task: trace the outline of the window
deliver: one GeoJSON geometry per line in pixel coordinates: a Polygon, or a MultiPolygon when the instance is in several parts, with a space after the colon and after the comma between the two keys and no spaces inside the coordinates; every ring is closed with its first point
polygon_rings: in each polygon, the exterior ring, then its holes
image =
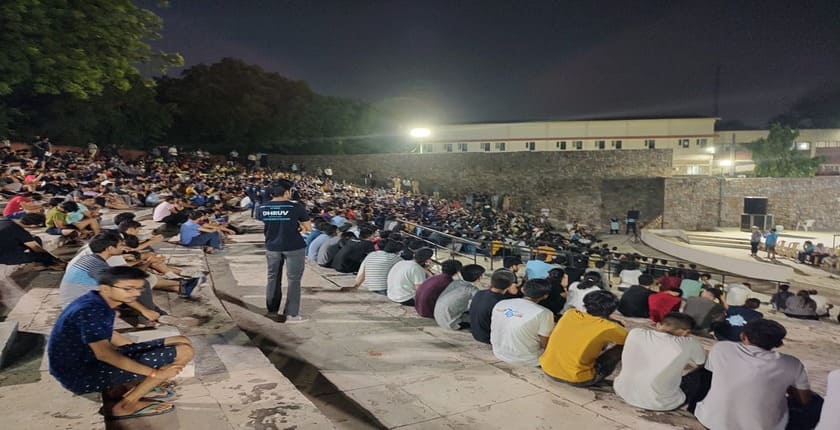
{"type": "Polygon", "coordinates": [[[679,146],[683,147],[684,148],[688,148],[690,145],[690,140],[688,139],[679,139],[679,146]]]}
{"type": "Polygon", "coordinates": [[[706,147],[707,145],[707,139],[703,138],[704,139],[697,139],[696,141],[696,145],[702,147],[706,147]]]}
{"type": "Polygon", "coordinates": [[[495,144],[495,148],[499,151],[505,151],[506,147],[506,142],[496,142],[495,144]]]}
{"type": "Polygon", "coordinates": [[[578,141],[574,141],[573,143],[576,149],[580,150],[583,149],[583,142],[579,140],[578,141]]]}
{"type": "Polygon", "coordinates": [[[423,147],[423,152],[428,153],[434,152],[433,151],[433,144],[424,144],[423,147]]]}
{"type": "Polygon", "coordinates": [[[566,141],[560,141],[558,145],[561,150],[566,150],[566,141]]]}
{"type": "Polygon", "coordinates": [[[600,140],[595,142],[595,147],[602,150],[605,149],[605,142],[604,140],[600,140]]]}
{"type": "Polygon", "coordinates": [[[446,152],[453,152],[453,145],[450,143],[448,143],[444,145],[444,147],[446,152]]]}
{"type": "Polygon", "coordinates": [[[645,140],[645,147],[649,148],[650,149],[654,149],[655,147],[655,140],[653,139],[647,139],[649,140],[645,140]]]}
{"type": "Polygon", "coordinates": [[[535,142],[531,141],[533,142],[526,142],[526,148],[530,151],[534,151],[535,149],[535,142]]]}
{"type": "Polygon", "coordinates": [[[622,141],[620,140],[615,140],[611,142],[611,146],[616,149],[622,149],[622,141]]]}
{"type": "Polygon", "coordinates": [[[458,143],[458,147],[459,151],[463,152],[467,152],[468,150],[468,143],[458,143]]]}
{"type": "Polygon", "coordinates": [[[481,144],[482,147],[485,152],[489,152],[491,149],[491,144],[490,142],[486,142],[481,144]]]}

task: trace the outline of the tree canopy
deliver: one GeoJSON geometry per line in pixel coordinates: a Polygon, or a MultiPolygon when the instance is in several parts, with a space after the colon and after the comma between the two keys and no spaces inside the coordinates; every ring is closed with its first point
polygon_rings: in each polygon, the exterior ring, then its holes
{"type": "Polygon", "coordinates": [[[795,103],[787,112],[772,119],[770,123],[779,123],[786,126],[796,128],[840,128],[840,88],[834,88],[836,89],[822,90],[808,94],[795,103]]]}
{"type": "Polygon", "coordinates": [[[795,147],[795,139],[799,135],[798,131],[777,123],[771,125],[768,137],[752,142],[748,147],[752,152],[753,160],[755,164],[754,171],[756,177],[803,177],[814,176],[823,161],[823,157],[810,157],[808,153],[795,147]]]}

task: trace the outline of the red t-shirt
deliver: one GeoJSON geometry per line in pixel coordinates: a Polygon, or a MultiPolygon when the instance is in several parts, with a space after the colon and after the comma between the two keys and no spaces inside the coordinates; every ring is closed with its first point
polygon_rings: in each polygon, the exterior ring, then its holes
{"type": "Polygon", "coordinates": [[[661,292],[659,293],[653,294],[648,297],[649,313],[650,319],[655,322],[660,322],[664,317],[664,316],[670,312],[678,311],[682,301],[680,297],[675,296],[666,292],[661,292]]]}
{"type": "Polygon", "coordinates": [[[664,276],[658,279],[660,286],[660,291],[665,291],[678,289],[680,287],[682,279],[677,276],[664,276]]]}
{"type": "Polygon", "coordinates": [[[9,216],[20,211],[24,209],[22,209],[21,203],[26,203],[32,200],[23,196],[16,196],[8,201],[3,211],[3,216],[9,216]]]}
{"type": "Polygon", "coordinates": [[[446,274],[441,273],[430,277],[423,282],[417,289],[415,295],[415,308],[419,316],[430,318],[434,318],[434,310],[436,302],[439,297],[446,288],[452,281],[452,277],[446,274]]]}

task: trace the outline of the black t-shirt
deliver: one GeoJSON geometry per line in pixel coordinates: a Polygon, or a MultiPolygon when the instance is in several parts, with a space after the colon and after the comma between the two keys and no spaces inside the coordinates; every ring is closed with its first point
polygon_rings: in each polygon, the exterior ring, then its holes
{"type": "Polygon", "coordinates": [[[278,252],[298,250],[306,247],[305,242],[300,232],[300,223],[310,220],[304,205],[294,201],[270,201],[260,206],[258,216],[264,223],[265,227],[264,231],[266,250],[278,252]]]}
{"type": "Polygon", "coordinates": [[[488,290],[482,290],[475,294],[470,304],[469,313],[471,329],[473,337],[478,341],[489,344],[490,340],[491,320],[493,307],[501,300],[505,298],[505,295],[488,290]]]}
{"type": "Polygon", "coordinates": [[[648,297],[655,293],[649,289],[639,285],[633,285],[624,292],[618,304],[618,310],[623,315],[629,317],[647,318],[649,316],[648,297]]]}
{"type": "Polygon", "coordinates": [[[374,244],[369,240],[351,239],[337,252],[333,258],[331,266],[337,271],[343,273],[349,273],[358,272],[360,266],[365,257],[371,252],[375,250],[374,244]]]}
{"type": "Polygon", "coordinates": [[[743,331],[746,324],[751,321],[762,318],[763,314],[753,309],[742,306],[730,306],[726,311],[726,319],[724,323],[717,326],[715,330],[715,334],[718,340],[728,340],[736,342],[740,342],[740,335],[743,331]]]}
{"type": "MultiPolygon", "coordinates": [[[[5,218],[0,218],[0,257],[5,256],[18,255],[24,252],[27,248],[23,243],[35,241],[32,235],[13,221],[5,218]]],[[[1,265],[3,260],[0,260],[1,265]]]]}

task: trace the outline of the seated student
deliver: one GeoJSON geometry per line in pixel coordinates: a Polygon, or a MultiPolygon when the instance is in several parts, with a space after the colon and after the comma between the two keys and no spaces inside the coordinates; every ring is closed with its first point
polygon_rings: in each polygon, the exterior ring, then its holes
{"type": "Polygon", "coordinates": [[[639,277],[642,273],[637,263],[628,263],[623,270],[619,273],[620,281],[618,287],[619,291],[624,291],[633,285],[637,285],[639,277]]]}
{"type": "Polygon", "coordinates": [[[548,277],[548,273],[554,266],[546,262],[547,254],[537,254],[534,258],[526,263],[525,270],[525,277],[527,280],[534,279],[544,279],[548,277]]]}
{"type": "Polygon", "coordinates": [[[772,350],[779,347],[787,333],[784,327],[776,321],[761,319],[747,323],[741,336],[742,343],[728,342],[717,342],[711,349],[705,367],[712,372],[711,387],[704,399],[697,404],[695,415],[702,425],[710,429],[740,430],[800,428],[809,429],[814,427],[819,416],[822,398],[811,392],[805,367],[797,358],[772,350]]]}
{"type": "Polygon", "coordinates": [[[763,318],[763,313],[756,311],[760,306],[760,301],[755,298],[748,298],[743,306],[729,306],[726,310],[726,319],[714,328],[715,337],[719,340],[727,340],[735,342],[739,342],[741,333],[743,332],[743,328],[751,321],[763,318]]]}
{"type": "Polygon", "coordinates": [[[800,263],[805,263],[806,261],[811,262],[812,260],[813,254],[815,250],[815,247],[812,241],[806,240],[803,244],[803,249],[797,252],[797,261],[800,263]]]}
{"type": "Polygon", "coordinates": [[[779,310],[784,310],[786,306],[786,303],[789,298],[794,296],[794,293],[789,291],[790,286],[786,284],[780,284],[777,291],[771,297],[770,303],[773,308],[779,310]]]}
{"type": "Polygon", "coordinates": [[[180,227],[180,244],[191,247],[195,246],[199,246],[203,247],[204,252],[209,254],[215,252],[213,251],[222,249],[222,240],[221,233],[214,227],[198,224],[205,216],[204,212],[197,210],[189,213],[188,218],[180,227]]]}
{"type": "Polygon", "coordinates": [[[551,286],[545,279],[528,279],[523,288],[524,298],[516,298],[501,300],[493,307],[491,318],[491,328],[490,333],[493,352],[497,358],[510,364],[524,366],[540,366],[539,358],[548,341],[554,325],[554,316],[549,310],[537,304],[548,297],[551,286]]]}
{"type": "Polygon", "coordinates": [[[801,319],[818,320],[819,318],[817,311],[817,304],[810,296],[809,290],[801,290],[794,296],[788,298],[785,304],[784,313],[787,316],[792,318],[801,319]]]}
{"type": "Polygon", "coordinates": [[[691,333],[694,326],[694,319],[685,314],[673,312],[666,315],[661,322],[656,325],[656,329],[640,328],[631,329],[627,336],[621,358],[621,370],[613,384],[616,394],[631,406],[654,411],[666,411],[675,409],[687,402],[693,412],[693,407],[706,393],[699,393],[699,399],[693,388],[695,379],[704,377],[710,380],[711,374],[702,368],[684,376],[683,373],[687,366],[700,366],[705,363],[706,355],[702,345],[691,333]]]}
{"type": "Polygon", "coordinates": [[[751,284],[747,282],[735,283],[726,285],[723,289],[726,293],[726,301],[729,306],[742,306],[750,296],[753,293],[751,289],[751,284]]]}
{"type": "Polygon", "coordinates": [[[518,273],[522,265],[522,258],[519,256],[507,256],[503,258],[503,269],[506,270],[511,271],[514,275],[516,279],[513,283],[519,285],[519,277],[518,273]]]}
{"type": "Polygon", "coordinates": [[[609,319],[610,315],[617,309],[618,300],[612,292],[600,290],[585,295],[584,302],[586,313],[573,308],[564,313],[552,332],[546,349],[539,361],[543,371],[554,379],[577,386],[592,386],[600,383],[612,373],[620,361],[621,355],[627,332],[619,323],[609,319]],[[609,344],[615,344],[612,348],[606,349],[609,344]]]}
{"type": "Polygon", "coordinates": [[[650,319],[654,322],[660,322],[665,315],[672,312],[678,312],[683,302],[681,298],[682,296],[682,291],[678,288],[674,290],[668,290],[658,293],[653,294],[648,297],[648,311],[650,319]]]}
{"type": "Polygon", "coordinates": [[[702,273],[700,276],[700,281],[704,289],[705,288],[713,288],[716,286],[712,283],[712,279],[711,274],[707,273],[702,273]]]}
{"type": "Polygon", "coordinates": [[[650,289],[654,281],[651,275],[644,274],[638,277],[639,285],[633,285],[624,292],[618,304],[618,311],[626,317],[649,318],[648,301],[648,297],[655,293],[650,289]]]}
{"type": "Polygon", "coordinates": [[[605,261],[601,260],[595,262],[595,268],[587,268],[584,273],[584,277],[590,273],[597,273],[599,277],[600,281],[599,286],[601,289],[608,290],[610,289],[609,277],[605,275],[603,269],[605,266],[605,261]]]}
{"type": "Polygon", "coordinates": [[[363,261],[359,269],[354,286],[350,287],[343,287],[340,291],[351,291],[363,286],[368,291],[384,295],[387,294],[387,277],[389,272],[394,265],[403,259],[398,255],[403,248],[403,244],[399,241],[400,237],[393,235],[387,239],[383,239],[378,242],[380,249],[367,255],[363,261]]]}
{"type": "Polygon", "coordinates": [[[315,239],[323,234],[324,230],[324,226],[329,224],[325,220],[321,219],[317,219],[313,221],[313,227],[310,231],[305,237],[305,253],[308,257],[311,244],[315,239]]]}
{"type": "Polygon", "coordinates": [[[375,227],[369,226],[361,226],[359,232],[359,237],[349,239],[341,249],[336,254],[332,262],[332,268],[341,273],[357,273],[362,262],[367,255],[375,250],[374,243],[370,240],[375,232],[375,227]]]}
{"type": "Polygon", "coordinates": [[[405,306],[415,306],[415,294],[417,289],[427,277],[432,275],[428,268],[434,253],[432,249],[428,248],[422,248],[415,252],[412,260],[401,261],[395,264],[388,273],[387,280],[387,295],[390,300],[405,306]]]}
{"type": "Polygon", "coordinates": [[[307,256],[310,261],[317,262],[319,252],[324,245],[332,238],[337,237],[338,228],[334,225],[323,222],[321,224],[321,234],[319,235],[310,242],[307,249],[307,256]]]}
{"type": "Polygon", "coordinates": [[[169,195],[161,202],[156,206],[153,212],[153,220],[156,222],[161,222],[170,227],[177,227],[184,222],[186,222],[188,218],[183,206],[182,200],[172,195],[169,195]]]}
{"type": "Polygon", "coordinates": [[[828,373],[826,395],[818,424],[815,430],[834,430],[840,428],[840,369],[828,373]]]}
{"type": "Polygon", "coordinates": [[[678,275],[678,272],[676,268],[670,268],[662,277],[658,279],[659,287],[659,291],[662,292],[670,290],[675,290],[680,288],[681,280],[678,275]]]}
{"type": "Polygon", "coordinates": [[[468,313],[470,302],[476,293],[481,290],[481,279],[486,270],[482,266],[475,264],[465,265],[460,271],[461,278],[452,281],[439,296],[434,306],[433,314],[438,325],[443,328],[455,330],[470,328],[468,313]]]}
{"type": "MultiPolygon", "coordinates": [[[[328,239],[320,248],[317,262],[319,266],[324,267],[331,268],[333,260],[342,247],[351,240],[356,238],[354,233],[345,230],[338,236],[328,239]]],[[[345,224],[345,227],[349,229],[349,225],[345,224]]]]}
{"type": "Polygon", "coordinates": [[[595,273],[592,273],[587,275],[582,281],[574,282],[568,286],[567,292],[566,301],[562,311],[564,313],[570,309],[574,308],[582,312],[585,311],[584,302],[585,296],[593,292],[602,291],[598,284],[600,281],[595,273]]]}
{"type": "Polygon", "coordinates": [[[173,404],[156,400],[171,397],[172,389],[160,387],[164,382],[177,376],[194,356],[194,351],[188,338],[180,336],[135,343],[114,330],[115,308],[122,304],[131,304],[137,299],[143,287],[146,274],[139,269],[127,267],[111,267],[97,274],[98,291],[90,291],[70,303],[58,317],[50,335],[47,350],[49,358],[49,371],[63,387],[76,394],[101,392],[105,405],[106,420],[113,420],[165,414],[175,409],[173,404]]]}
{"type": "Polygon", "coordinates": [[[98,234],[100,230],[100,226],[97,217],[92,214],[88,207],[79,202],[71,201],[65,201],[62,205],[66,213],[65,218],[67,224],[72,226],[82,232],[87,232],[88,235],[98,234]]]}
{"type": "Polygon", "coordinates": [[[50,209],[46,211],[44,223],[47,228],[46,233],[52,235],[60,236],[69,238],[78,236],[78,230],[67,224],[66,217],[66,211],[62,204],[64,199],[58,198],[52,198],[49,203],[51,207],[50,209]]]}
{"type": "Polygon", "coordinates": [[[463,266],[461,262],[453,259],[441,262],[441,273],[430,277],[424,280],[417,289],[415,293],[415,309],[420,317],[435,318],[435,304],[441,294],[453,281],[453,277],[457,275],[461,270],[463,266]]]}
{"type": "Polygon", "coordinates": [[[680,284],[679,289],[683,291],[683,296],[687,299],[693,297],[698,297],[703,289],[703,284],[698,280],[684,277],[680,284]]]}
{"type": "Polygon", "coordinates": [[[505,270],[497,270],[492,274],[489,289],[478,291],[474,296],[470,304],[469,311],[470,329],[473,336],[477,341],[489,344],[491,340],[491,325],[493,309],[498,302],[506,298],[505,294],[509,293],[513,294],[517,289],[514,283],[515,277],[512,272],[505,270]]]}
{"type": "Polygon", "coordinates": [[[555,316],[555,321],[561,315],[567,301],[567,295],[568,277],[565,273],[564,269],[560,268],[553,268],[549,273],[548,280],[551,286],[551,291],[548,298],[541,302],[540,304],[550,310],[555,316]]]}
{"type": "Polygon", "coordinates": [[[65,266],[59,259],[44,249],[39,238],[33,236],[23,228],[19,221],[10,219],[4,217],[0,217],[0,265],[16,265],[30,263],[39,263],[45,267],[55,270],[64,270],[65,266]]]}
{"type": "Polygon", "coordinates": [[[818,243],[815,248],[811,256],[810,260],[811,264],[816,266],[820,266],[825,258],[831,255],[828,248],[825,247],[823,243],[818,243]]]}
{"type": "Polygon", "coordinates": [[[691,316],[697,322],[693,333],[703,335],[708,334],[711,329],[725,319],[727,304],[723,296],[723,291],[713,288],[711,289],[703,289],[700,296],[687,298],[683,312],[691,316]]]}
{"type": "Polygon", "coordinates": [[[817,316],[821,318],[830,316],[829,312],[834,306],[833,304],[829,304],[826,297],[822,295],[819,295],[817,290],[808,290],[811,299],[816,303],[816,310],[817,316]]]}

